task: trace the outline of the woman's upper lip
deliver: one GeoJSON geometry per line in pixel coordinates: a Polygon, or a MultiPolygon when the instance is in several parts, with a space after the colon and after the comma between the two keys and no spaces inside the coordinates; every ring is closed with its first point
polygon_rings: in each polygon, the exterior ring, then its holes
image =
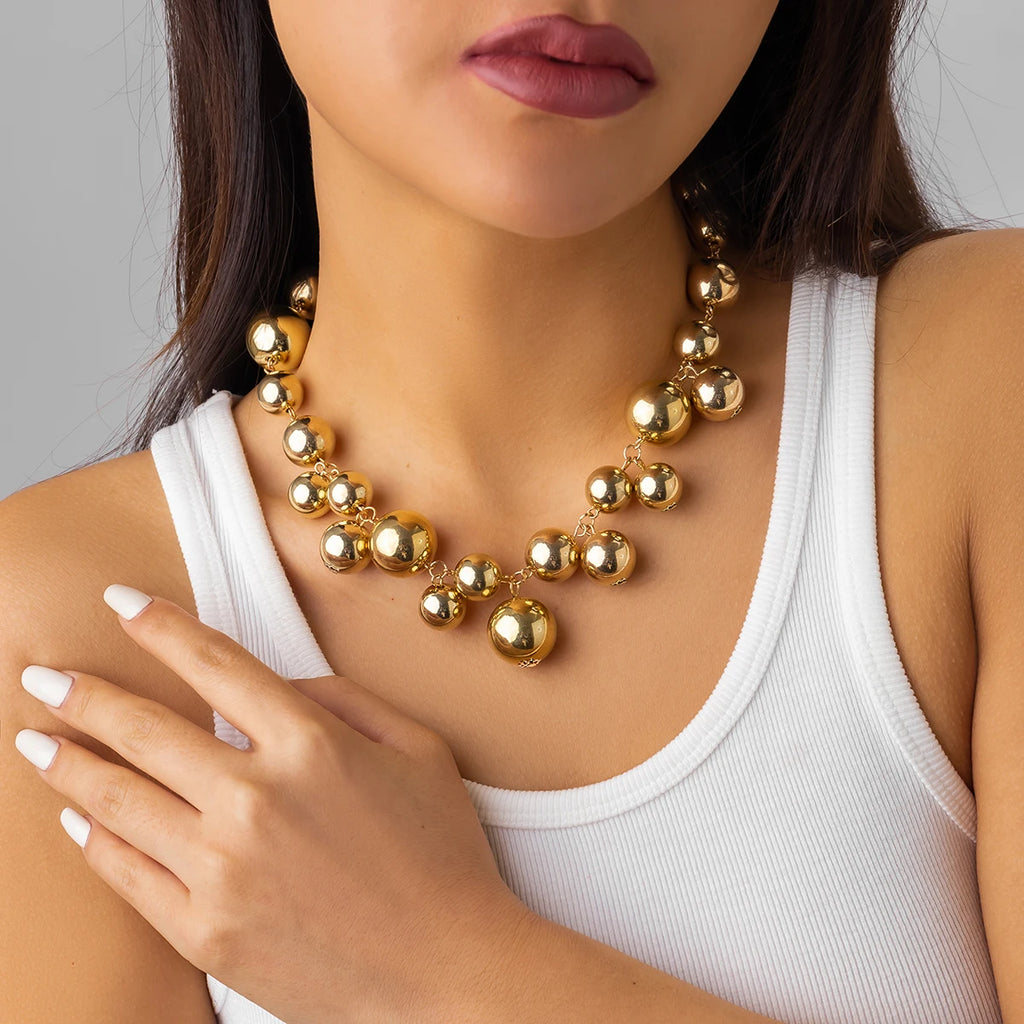
{"type": "Polygon", "coordinates": [[[573,63],[617,67],[623,68],[641,83],[654,84],[655,78],[654,69],[646,53],[636,40],[623,30],[612,24],[584,24],[566,15],[559,14],[528,18],[501,26],[483,35],[462,54],[462,61],[485,54],[537,54],[573,63]]]}

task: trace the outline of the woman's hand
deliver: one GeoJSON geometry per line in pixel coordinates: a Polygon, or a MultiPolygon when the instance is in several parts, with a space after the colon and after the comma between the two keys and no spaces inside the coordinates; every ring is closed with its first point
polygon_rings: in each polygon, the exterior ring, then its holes
{"type": "Polygon", "coordinates": [[[82,806],[91,822],[65,810],[60,817],[93,870],[147,919],[185,959],[289,1023],[428,1019],[453,985],[477,984],[510,948],[531,914],[503,884],[451,753],[438,735],[345,678],[285,681],[234,642],[171,603],[114,586],[105,595],[131,638],[175,672],[252,741],[250,750],[238,750],[161,705],[94,676],[32,667],[23,674],[25,688],[50,705],[55,717],[96,738],[141,770],[116,765],[63,737],[22,730],[16,742],[50,785],[82,806]]]}

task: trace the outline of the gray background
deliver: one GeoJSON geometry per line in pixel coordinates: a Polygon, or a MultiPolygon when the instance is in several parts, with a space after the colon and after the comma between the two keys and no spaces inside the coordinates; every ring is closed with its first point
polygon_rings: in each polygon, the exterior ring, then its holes
{"type": "MultiPolygon", "coordinates": [[[[3,350],[7,358],[0,418],[0,497],[81,463],[123,433],[126,415],[145,398],[145,362],[171,333],[170,301],[158,302],[170,229],[169,192],[165,178],[168,112],[159,0],[53,0],[41,3],[8,5],[5,15],[6,52],[0,66],[4,151],[0,180],[2,200],[0,291],[6,322],[3,350]]],[[[903,109],[917,163],[940,206],[955,221],[972,214],[1005,225],[1024,226],[1024,8],[1014,0],[933,0],[901,65],[906,88],[903,109]]]]}

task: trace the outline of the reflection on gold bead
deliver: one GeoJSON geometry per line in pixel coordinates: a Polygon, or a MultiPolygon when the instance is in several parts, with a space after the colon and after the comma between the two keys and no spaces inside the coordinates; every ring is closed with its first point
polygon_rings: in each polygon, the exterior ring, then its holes
{"type": "Polygon", "coordinates": [[[601,467],[589,475],[586,484],[586,497],[589,502],[604,512],[616,511],[629,501],[633,490],[631,480],[621,468],[609,465],[601,467]]]}
{"type": "Polygon", "coordinates": [[[335,572],[342,573],[362,570],[370,564],[370,555],[369,538],[355,523],[339,522],[328,527],[323,533],[320,544],[320,554],[325,566],[335,572]]]}
{"type": "Polygon", "coordinates": [[[687,291],[691,302],[702,309],[708,301],[713,301],[723,307],[733,303],[739,292],[739,285],[736,273],[733,267],[724,261],[713,257],[708,257],[690,266],[687,278],[687,291]]]}
{"type": "Polygon", "coordinates": [[[690,401],[686,394],[670,381],[646,383],[636,390],[629,399],[627,410],[627,418],[631,428],[646,439],[658,444],[671,444],[683,437],[689,429],[691,422],[690,401]]]}
{"type": "Polygon", "coordinates": [[[264,410],[273,413],[282,413],[287,406],[295,410],[301,405],[304,395],[302,384],[295,375],[284,373],[272,373],[264,376],[257,386],[256,391],[257,401],[264,410]]]}
{"type": "Polygon", "coordinates": [[[525,555],[525,560],[539,578],[546,581],[558,581],[568,578],[576,571],[578,564],[578,551],[570,535],[556,528],[548,528],[536,532],[528,542],[525,555]]]}
{"type": "Polygon", "coordinates": [[[736,374],[728,368],[717,366],[712,366],[700,372],[692,382],[691,397],[694,408],[704,417],[710,420],[719,421],[730,419],[740,411],[744,398],[744,391],[742,383],[736,374]]]}
{"type": "Polygon", "coordinates": [[[372,487],[369,481],[363,474],[353,471],[346,471],[341,473],[331,481],[328,487],[327,499],[331,509],[337,513],[344,515],[353,514],[361,507],[368,505],[372,499],[372,487]]]}
{"type": "Polygon", "coordinates": [[[426,623],[437,629],[448,629],[463,621],[466,608],[466,600],[459,592],[442,585],[435,585],[425,590],[420,600],[420,614],[426,623]]]}
{"type": "Polygon", "coordinates": [[[412,575],[422,570],[432,561],[437,545],[436,533],[428,520],[418,513],[408,510],[398,510],[387,515],[374,527],[370,540],[371,551],[374,562],[382,569],[398,574],[412,575]]]}
{"type": "Polygon", "coordinates": [[[289,291],[288,304],[295,312],[308,321],[312,320],[315,314],[318,278],[313,274],[308,274],[297,279],[292,285],[289,291]]]}
{"type": "Polygon", "coordinates": [[[649,464],[636,480],[635,491],[640,502],[647,507],[659,510],[669,510],[677,505],[681,491],[681,482],[675,470],[669,465],[660,462],[649,464]]]}
{"type": "Polygon", "coordinates": [[[604,584],[615,585],[624,583],[634,571],[636,559],[634,546],[626,537],[617,531],[607,530],[590,536],[582,546],[580,557],[585,571],[590,577],[604,584]]]}
{"type": "Polygon", "coordinates": [[[688,325],[678,328],[673,341],[673,351],[680,360],[686,362],[702,362],[714,356],[719,347],[720,338],[717,329],[705,321],[695,320],[688,325]]]}
{"type": "Polygon", "coordinates": [[[554,645],[557,631],[554,617],[541,602],[531,599],[514,597],[498,606],[491,615],[488,627],[489,635],[497,653],[523,667],[533,667],[549,654],[554,645]]]}
{"type": "Polygon", "coordinates": [[[501,571],[496,561],[485,554],[475,553],[467,556],[460,560],[455,568],[456,586],[460,593],[472,600],[484,600],[491,597],[498,588],[501,571]]]}
{"type": "Polygon", "coordinates": [[[329,457],[335,445],[335,438],[332,428],[323,418],[315,416],[298,417],[286,427],[283,436],[283,447],[285,452],[292,461],[301,465],[312,465],[321,459],[329,457]]]}
{"type": "Polygon", "coordinates": [[[328,511],[327,498],[328,481],[322,475],[311,472],[307,472],[300,475],[293,480],[288,489],[288,498],[292,508],[304,515],[313,518],[317,517],[328,511]]]}
{"type": "Polygon", "coordinates": [[[290,309],[276,307],[259,315],[250,322],[246,335],[246,346],[251,357],[265,368],[272,362],[275,371],[292,371],[297,368],[304,354],[310,331],[309,323],[290,309]]]}

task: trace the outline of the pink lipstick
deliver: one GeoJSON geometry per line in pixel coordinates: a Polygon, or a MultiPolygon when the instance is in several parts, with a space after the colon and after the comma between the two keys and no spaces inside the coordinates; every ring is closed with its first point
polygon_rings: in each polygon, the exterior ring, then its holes
{"type": "Polygon", "coordinates": [[[582,118],[605,117],[624,112],[640,101],[656,84],[653,65],[642,47],[628,34],[612,24],[591,25],[581,23],[563,14],[531,18],[499,27],[481,37],[464,52],[460,61],[485,83],[531,107],[566,116],[582,118]]]}

